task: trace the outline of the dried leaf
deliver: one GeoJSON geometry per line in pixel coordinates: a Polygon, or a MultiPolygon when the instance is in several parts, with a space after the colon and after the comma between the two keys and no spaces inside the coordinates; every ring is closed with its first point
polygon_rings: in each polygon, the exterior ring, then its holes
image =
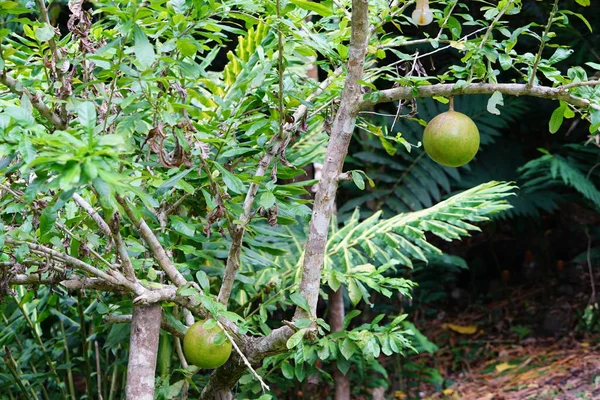
{"type": "Polygon", "coordinates": [[[519,365],[509,364],[508,362],[504,362],[495,366],[495,369],[497,373],[502,373],[502,372],[507,370],[512,369],[518,366],[519,365]]]}
{"type": "Polygon", "coordinates": [[[474,334],[478,332],[478,327],[473,325],[469,325],[465,326],[452,324],[444,324],[444,327],[453,331],[461,334],[470,335],[474,334]]]}

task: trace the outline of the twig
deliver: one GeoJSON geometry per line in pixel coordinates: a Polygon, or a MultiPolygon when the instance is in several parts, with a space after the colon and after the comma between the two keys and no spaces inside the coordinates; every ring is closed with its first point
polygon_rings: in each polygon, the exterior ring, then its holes
{"type": "Polygon", "coordinates": [[[157,262],[161,268],[175,285],[180,286],[184,285],[188,282],[183,276],[175,267],[169,258],[165,250],[154,233],[144,220],[136,216],[124,197],[116,196],[117,201],[123,208],[129,218],[135,226],[143,240],[147,243],[157,262]]]}
{"type": "MultiPolygon", "coordinates": [[[[421,54],[412,59],[414,63],[417,60],[437,53],[447,49],[453,47],[454,43],[458,43],[465,40],[470,37],[486,29],[487,28],[480,28],[464,36],[456,41],[449,41],[450,44],[439,48],[427,53],[421,54]]],[[[410,41],[399,44],[397,47],[419,44],[431,42],[434,40],[432,39],[422,39],[418,40],[410,41]]],[[[404,60],[399,60],[389,64],[388,67],[392,67],[402,63],[407,62],[404,60]]]]}
{"type": "Polygon", "coordinates": [[[31,319],[25,309],[23,305],[16,295],[13,295],[12,297],[20,312],[23,316],[33,335],[40,347],[44,358],[47,364],[51,374],[55,376],[56,382],[59,387],[62,398],[66,398],[66,393],[62,384],[61,379],[54,365],[53,361],[50,357],[47,351],[43,341],[40,335],[36,329],[31,319]]]}
{"type": "MultiPolygon", "coordinates": [[[[48,28],[53,30],[53,28],[48,15],[47,9],[45,4],[45,0],[36,0],[42,21],[48,28]]],[[[59,59],[59,56],[57,52],[56,43],[53,37],[48,40],[49,46],[51,50],[55,63],[58,63],[59,59]]]]}
{"type": "Polygon", "coordinates": [[[555,0],[552,11],[551,11],[549,16],[548,21],[541,39],[540,47],[536,56],[532,69],[532,73],[529,82],[527,83],[527,87],[530,88],[533,86],[535,80],[538,67],[541,60],[543,50],[544,50],[546,42],[546,38],[552,25],[553,21],[555,15],[558,10],[558,6],[559,0],[555,0]]]}
{"type": "Polygon", "coordinates": [[[106,222],[94,208],[82,197],[78,194],[74,193],[72,197],[75,202],[94,220],[102,232],[110,238],[112,238],[112,234],[111,230],[109,226],[106,222]]]}
{"type": "Polygon", "coordinates": [[[298,292],[306,299],[309,306],[308,311],[296,306],[294,319],[309,317],[315,315],[320,291],[321,275],[330,222],[333,211],[338,185],[338,176],[342,171],[344,160],[353,134],[363,95],[359,81],[363,78],[364,66],[370,34],[368,0],[352,0],[351,37],[345,82],[341,95],[340,104],[333,123],[322,172],[315,198],[302,270],[302,277],[298,292]]]}
{"type": "Polygon", "coordinates": [[[591,296],[589,302],[591,304],[596,302],[596,296],[595,281],[593,273],[593,269],[591,261],[591,250],[592,238],[589,233],[589,231],[586,226],[585,233],[588,239],[586,259],[587,259],[588,268],[590,277],[591,292],[591,296]]]}
{"type": "Polygon", "coordinates": [[[68,366],[67,369],[67,379],[70,397],[72,400],[76,400],[75,393],[73,375],[71,364],[71,360],[69,347],[63,321],[59,318],[58,320],[63,342],[63,346],[65,353],[65,360],[68,366]]]}
{"type": "Polygon", "coordinates": [[[262,390],[266,391],[270,390],[269,386],[265,383],[258,373],[254,370],[252,366],[246,357],[240,349],[227,330],[221,323],[222,322],[217,321],[217,325],[219,326],[233,346],[236,351],[245,364],[251,372],[254,377],[260,382],[262,390]]]}
{"type": "MultiPolygon", "coordinates": [[[[177,356],[183,369],[187,369],[189,364],[188,364],[184,354],[181,342],[181,338],[175,335],[173,337],[174,341],[174,345],[177,356]]],[[[189,384],[188,380],[185,380],[181,393],[181,400],[185,400],[188,398],[189,384]]],[[[173,314],[175,318],[179,319],[179,308],[177,305],[173,310],[173,314]]]]}
{"type": "Polygon", "coordinates": [[[91,289],[112,292],[119,291],[120,288],[110,283],[98,278],[74,277],[67,279],[62,279],[58,277],[53,277],[43,278],[38,274],[33,274],[29,275],[25,274],[18,274],[11,277],[8,283],[11,285],[53,285],[58,284],[70,290],[76,290],[91,289]]]}
{"type": "Polygon", "coordinates": [[[339,0],[333,0],[333,2],[336,6],[344,11],[345,16],[349,19],[351,19],[351,14],[349,10],[342,4],[341,4],[339,0]]]}
{"type": "Polygon", "coordinates": [[[23,241],[15,240],[9,237],[5,237],[5,243],[16,245],[26,244],[32,251],[41,253],[59,261],[62,261],[79,269],[95,276],[115,285],[120,285],[121,283],[115,277],[104,272],[80,260],[57,251],[34,243],[23,241]]]}
{"type": "Polygon", "coordinates": [[[94,341],[95,351],[96,364],[97,384],[98,400],[103,400],[102,391],[101,371],[100,358],[99,346],[97,340],[94,341]]]}
{"type": "Polygon", "coordinates": [[[497,15],[489,26],[480,44],[479,49],[483,48],[495,26],[499,21],[514,1],[515,0],[510,0],[506,5],[497,15]]]}
{"type": "Polygon", "coordinates": [[[0,83],[8,87],[9,90],[13,93],[20,96],[26,96],[30,101],[33,107],[40,112],[40,114],[56,128],[61,130],[66,129],[67,125],[58,115],[51,111],[48,107],[42,100],[42,94],[33,94],[22,84],[13,78],[7,75],[5,71],[0,71],[0,83]]]}
{"type": "MultiPolygon", "coordinates": [[[[15,361],[12,357],[11,353],[8,347],[4,345],[4,351],[6,354],[4,358],[5,363],[14,380],[26,399],[27,397],[27,390],[24,385],[20,377],[22,374],[17,371],[18,366],[15,361]]],[[[29,388],[31,392],[32,398],[37,400],[38,398],[32,388],[29,384],[29,388]]]]}
{"type": "Polygon", "coordinates": [[[600,85],[600,80],[592,80],[590,81],[578,82],[574,82],[557,87],[557,89],[564,91],[574,88],[586,86],[595,86],[600,85]]]}
{"type": "Polygon", "coordinates": [[[452,6],[442,24],[439,31],[434,40],[437,41],[438,41],[441,36],[443,32],[444,27],[448,21],[453,11],[458,3],[458,0],[455,0],[452,6]]]}

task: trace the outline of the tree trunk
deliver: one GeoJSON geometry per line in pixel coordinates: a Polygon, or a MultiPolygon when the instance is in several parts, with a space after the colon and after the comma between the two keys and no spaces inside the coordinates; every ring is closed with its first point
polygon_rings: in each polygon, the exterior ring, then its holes
{"type": "MultiPolygon", "coordinates": [[[[329,308],[330,316],[329,321],[332,333],[342,331],[345,313],[343,299],[343,292],[341,287],[336,292],[330,290],[329,297],[329,308]]],[[[334,364],[335,400],[350,400],[351,397],[350,384],[349,378],[345,375],[334,364]]]]}
{"type": "Polygon", "coordinates": [[[126,395],[126,399],[133,400],[153,400],[155,388],[155,374],[157,362],[158,349],[162,312],[162,308],[160,304],[153,304],[151,305],[134,307],[133,315],[131,325],[131,332],[129,358],[127,372],[126,395]]]}

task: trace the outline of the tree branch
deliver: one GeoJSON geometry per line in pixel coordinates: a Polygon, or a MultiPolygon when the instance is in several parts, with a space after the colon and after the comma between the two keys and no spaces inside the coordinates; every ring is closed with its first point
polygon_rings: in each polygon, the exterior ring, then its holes
{"type": "MultiPolygon", "coordinates": [[[[242,222],[232,230],[232,242],[229,252],[221,286],[217,300],[223,304],[227,305],[233,286],[236,274],[240,264],[240,257],[245,227],[250,221],[253,210],[254,202],[259,186],[255,178],[250,186],[244,201],[243,208],[243,212],[239,219],[242,222]]],[[[312,94],[307,97],[306,101],[297,108],[292,118],[292,122],[285,124],[282,135],[277,135],[273,140],[273,144],[260,160],[254,176],[257,178],[263,177],[266,173],[272,161],[285,147],[292,132],[296,129],[296,124],[307,114],[308,106],[304,103],[310,103],[327,89],[331,84],[341,73],[341,69],[338,68],[325,80],[320,84],[312,94]]]]}
{"type": "Polygon", "coordinates": [[[167,275],[170,280],[177,286],[185,285],[187,281],[179,271],[175,267],[168,256],[165,250],[154,233],[144,220],[136,216],[130,206],[128,205],[127,200],[120,196],[116,196],[118,203],[122,206],[130,220],[132,221],[143,240],[147,243],[157,262],[161,268],[167,275]]]}
{"type": "Polygon", "coordinates": [[[559,0],[555,0],[552,10],[550,13],[547,24],[543,33],[541,39],[540,47],[536,56],[532,69],[532,73],[530,78],[527,84],[527,87],[530,88],[534,85],[536,77],[537,70],[542,57],[542,53],[545,47],[546,42],[546,38],[552,25],[553,21],[555,15],[558,10],[558,4],[559,0]]]}
{"type": "Polygon", "coordinates": [[[8,87],[9,90],[13,93],[20,96],[26,96],[30,101],[33,107],[40,112],[40,114],[52,124],[56,128],[61,130],[66,129],[67,125],[59,116],[50,110],[42,100],[42,94],[33,94],[19,82],[13,78],[7,75],[5,71],[0,71],[0,83],[8,87]]]}
{"type": "Polygon", "coordinates": [[[420,86],[416,88],[405,86],[384,90],[376,93],[376,99],[372,94],[370,99],[362,101],[361,109],[368,109],[376,104],[401,100],[416,98],[439,96],[449,96],[483,94],[491,94],[497,91],[503,94],[517,96],[528,96],[556,100],[561,100],[577,107],[585,109],[590,108],[600,110],[600,105],[595,104],[586,99],[579,98],[572,95],[560,87],[534,86],[528,88],[526,84],[501,83],[472,83],[465,86],[457,88],[455,84],[439,84],[424,86],[420,86]]]}
{"type": "Polygon", "coordinates": [[[109,226],[106,222],[100,215],[83,197],[76,193],[74,193],[72,197],[75,202],[94,220],[100,229],[104,234],[110,238],[112,238],[112,234],[111,230],[109,226]]]}
{"type": "Polygon", "coordinates": [[[9,285],[53,285],[57,284],[71,290],[78,290],[89,289],[113,292],[118,292],[123,290],[123,288],[97,278],[77,277],[73,277],[66,279],[61,279],[60,277],[52,276],[44,278],[39,274],[18,274],[11,277],[8,281],[9,285]]]}
{"type": "Polygon", "coordinates": [[[357,82],[362,78],[367,47],[369,39],[368,6],[368,0],[353,0],[352,7],[351,38],[345,83],[341,98],[340,105],[334,121],[322,171],[322,175],[315,198],[304,259],[304,263],[299,291],[307,300],[309,307],[309,312],[297,306],[294,318],[310,317],[315,315],[318,302],[322,268],[330,221],[334,208],[336,193],[338,186],[338,177],[342,171],[344,161],[354,129],[357,115],[360,109],[362,94],[361,85],[357,82]]]}

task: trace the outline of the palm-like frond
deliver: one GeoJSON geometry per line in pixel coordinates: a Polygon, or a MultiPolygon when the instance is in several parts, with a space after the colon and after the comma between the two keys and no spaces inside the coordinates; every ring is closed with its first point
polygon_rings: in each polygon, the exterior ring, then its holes
{"type": "Polygon", "coordinates": [[[431,233],[444,240],[450,241],[468,236],[470,231],[480,231],[474,223],[488,221],[491,215],[512,207],[504,198],[513,194],[515,186],[511,184],[492,181],[478,186],[451,197],[429,208],[414,212],[400,214],[388,219],[383,219],[381,210],[361,222],[358,209],[342,228],[334,231],[328,241],[324,276],[332,289],[336,290],[343,283],[347,284],[351,301],[356,304],[362,298],[368,301],[368,294],[365,285],[387,296],[391,295],[391,289],[407,292],[413,283],[400,278],[383,277],[385,271],[397,265],[412,267],[412,259],[427,262],[429,256],[442,254],[439,249],[427,241],[426,233],[431,233]]]}
{"type": "Polygon", "coordinates": [[[595,170],[593,163],[597,162],[598,158],[597,151],[595,155],[589,154],[589,149],[582,146],[569,145],[569,152],[571,156],[567,157],[548,153],[537,159],[530,161],[519,169],[520,179],[524,182],[522,186],[525,193],[537,193],[548,190],[550,187],[565,186],[572,187],[586,199],[593,203],[596,208],[600,209],[600,192],[594,183],[595,175],[592,174],[595,170]]]}

